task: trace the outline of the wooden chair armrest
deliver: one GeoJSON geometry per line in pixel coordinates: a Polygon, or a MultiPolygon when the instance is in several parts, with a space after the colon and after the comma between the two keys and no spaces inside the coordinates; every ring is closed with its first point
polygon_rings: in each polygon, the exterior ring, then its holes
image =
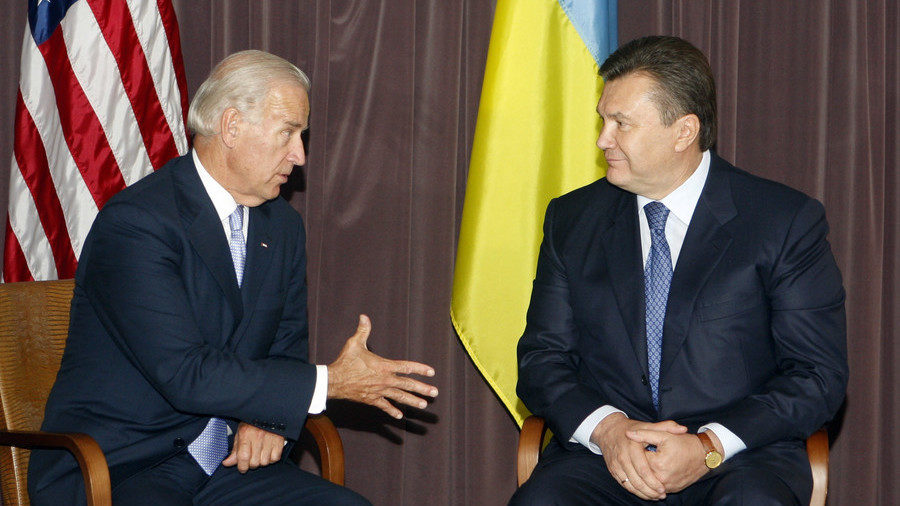
{"type": "Polygon", "coordinates": [[[342,441],[338,431],[327,416],[319,414],[320,415],[309,415],[306,420],[305,429],[309,431],[317,444],[322,466],[322,477],[327,480],[338,485],[344,485],[345,472],[344,467],[344,455],[342,441]]]}
{"type": "Polygon", "coordinates": [[[55,433],[31,431],[16,431],[0,430],[0,445],[28,448],[64,448],[71,452],[77,460],[84,479],[88,506],[106,506],[111,505],[111,490],[109,473],[106,459],[100,447],[93,438],[86,434],[74,433],[55,433]]]}
{"type": "Polygon", "coordinates": [[[521,486],[531,475],[538,461],[542,444],[546,430],[545,420],[539,416],[531,415],[524,422],[521,429],[517,452],[517,466],[518,486],[521,486]]]}
{"type": "Polygon", "coordinates": [[[812,472],[813,482],[813,490],[810,504],[814,506],[824,506],[826,501],[828,482],[829,440],[826,428],[821,428],[807,439],[807,451],[812,472]]]}

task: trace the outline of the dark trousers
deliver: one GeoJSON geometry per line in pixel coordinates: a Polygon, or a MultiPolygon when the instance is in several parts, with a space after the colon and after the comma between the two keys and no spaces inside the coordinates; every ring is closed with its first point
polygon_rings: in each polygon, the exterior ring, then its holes
{"type": "Polygon", "coordinates": [[[315,475],[302,470],[292,463],[283,461],[240,474],[235,467],[220,466],[211,476],[207,476],[188,452],[184,451],[158,464],[124,480],[113,488],[113,504],[133,506],[184,505],[323,505],[371,506],[370,502],[349,489],[333,484],[315,475]]]}
{"type": "Polygon", "coordinates": [[[564,448],[554,438],[543,453],[531,477],[512,497],[510,505],[520,506],[527,505],[541,506],[558,505],[690,505],[809,505],[812,487],[812,477],[807,456],[801,442],[783,442],[742,452],[729,459],[698,482],[677,493],[667,494],[665,501],[643,501],[623,488],[619,482],[610,475],[603,458],[581,447],[572,450],[564,448]]]}

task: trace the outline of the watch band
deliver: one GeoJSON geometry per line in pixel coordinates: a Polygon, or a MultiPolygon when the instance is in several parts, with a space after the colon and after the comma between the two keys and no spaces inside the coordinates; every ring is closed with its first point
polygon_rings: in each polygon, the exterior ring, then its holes
{"type": "Polygon", "coordinates": [[[714,469],[722,463],[723,459],[722,454],[718,452],[709,435],[705,432],[699,432],[697,435],[706,450],[705,463],[708,469],[714,469]]]}

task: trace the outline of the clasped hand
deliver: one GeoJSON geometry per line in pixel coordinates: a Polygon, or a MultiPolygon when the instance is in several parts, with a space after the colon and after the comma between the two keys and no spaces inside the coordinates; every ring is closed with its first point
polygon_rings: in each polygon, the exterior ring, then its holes
{"type": "Polygon", "coordinates": [[[398,419],[402,418],[403,414],[391,401],[419,408],[426,408],[427,402],[422,397],[435,397],[439,392],[434,386],[415,380],[407,376],[412,374],[430,377],[434,376],[434,369],[427,365],[412,361],[384,359],[368,350],[367,341],[371,332],[371,322],[367,316],[360,315],[358,328],[355,334],[349,338],[335,361],[328,366],[328,397],[346,399],[371,405],[381,409],[391,416],[398,419]]]}
{"type": "Polygon", "coordinates": [[[667,493],[677,492],[694,483],[707,472],[703,459],[703,447],[696,435],[687,433],[686,427],[670,420],[654,423],[632,420],[619,413],[615,413],[605,418],[597,427],[592,435],[592,439],[600,448],[610,473],[628,491],[645,500],[660,500],[665,498],[667,493]],[[647,451],[648,444],[655,446],[655,451],[647,451]]]}

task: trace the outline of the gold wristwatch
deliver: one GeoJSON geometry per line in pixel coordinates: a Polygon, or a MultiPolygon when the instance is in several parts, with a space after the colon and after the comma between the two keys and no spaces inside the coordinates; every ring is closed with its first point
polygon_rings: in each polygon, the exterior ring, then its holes
{"type": "Polygon", "coordinates": [[[715,469],[723,462],[723,455],[717,451],[709,435],[705,431],[697,434],[698,437],[705,448],[706,449],[705,464],[708,469],[715,469]]]}

